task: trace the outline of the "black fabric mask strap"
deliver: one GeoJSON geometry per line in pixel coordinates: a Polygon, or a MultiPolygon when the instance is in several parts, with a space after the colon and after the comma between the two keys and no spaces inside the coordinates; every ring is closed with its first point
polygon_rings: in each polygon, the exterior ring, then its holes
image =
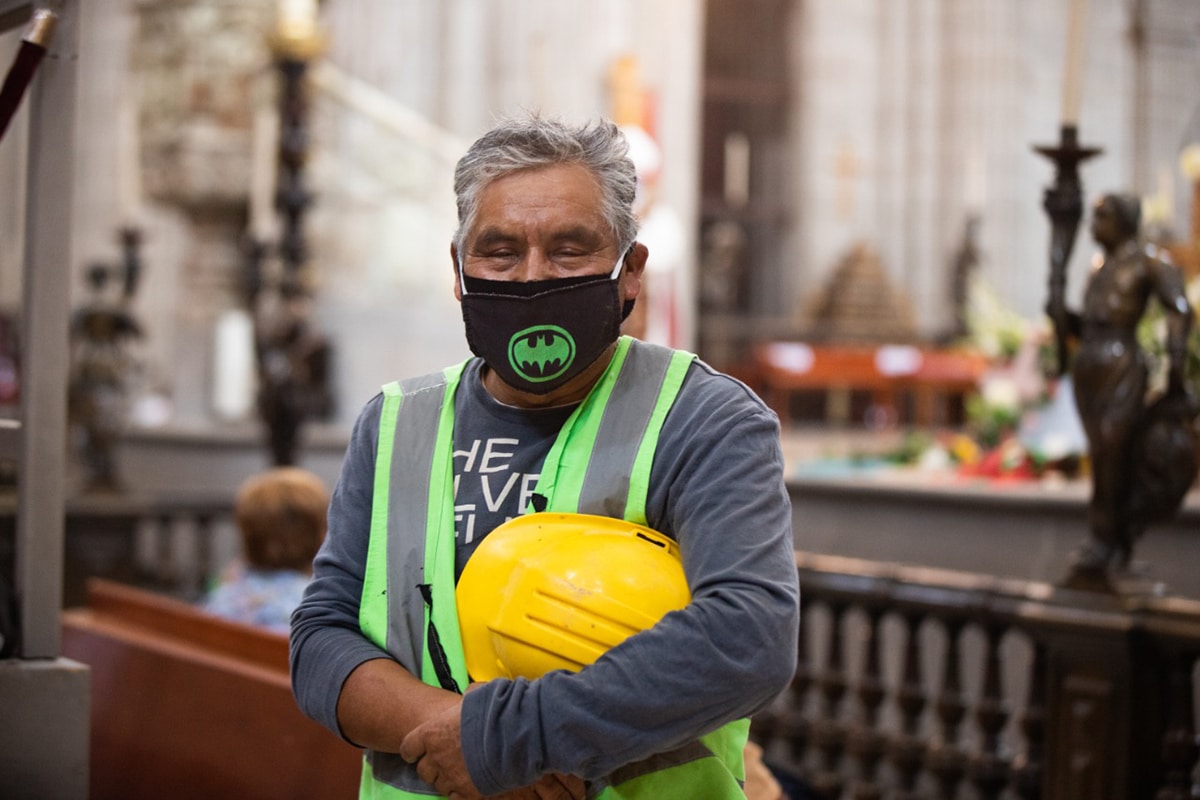
{"type": "Polygon", "coordinates": [[[427,645],[438,681],[442,689],[461,694],[462,692],[452,674],[448,658],[440,641],[440,637],[432,620],[432,608],[433,604],[432,589],[431,584],[418,584],[417,588],[430,612],[430,619],[427,629],[427,645]]]}

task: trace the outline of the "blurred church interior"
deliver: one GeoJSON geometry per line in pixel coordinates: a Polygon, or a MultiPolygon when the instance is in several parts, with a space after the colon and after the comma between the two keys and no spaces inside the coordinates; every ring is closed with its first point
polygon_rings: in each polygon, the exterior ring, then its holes
{"type": "MultiPolygon", "coordinates": [[[[1096,155],[1081,163],[1084,215],[1065,274],[1068,304],[1078,308],[1097,247],[1087,227],[1100,194],[1127,191],[1142,197],[1142,236],[1180,266],[1194,307],[1200,302],[1200,5],[1196,0],[97,0],[45,2],[0,1],[0,65],[14,62],[30,12],[48,6],[62,17],[42,67],[0,146],[0,423],[22,417],[30,314],[51,314],[69,339],[60,388],[71,395],[54,489],[62,517],[61,606],[87,606],[87,580],[96,576],[191,603],[239,553],[230,512],[237,485],[275,463],[299,464],[334,484],[354,416],[384,382],[453,364],[469,355],[452,289],[453,165],[469,143],[502,116],[530,111],[576,119],[607,115],[626,128],[639,171],[643,239],[650,249],[646,294],[629,332],[691,351],[755,388],[781,417],[802,582],[813,587],[816,668],[754,728],[769,760],[821,797],[851,796],[834,774],[843,751],[859,765],[857,784],[941,786],[948,797],[1195,797],[1195,668],[1200,641],[1200,488],[1137,545],[1145,580],[1131,597],[1078,600],[1109,631],[1147,625],[1171,657],[1154,665],[1157,683],[1176,692],[1138,712],[1131,706],[1146,653],[1100,635],[1067,656],[1038,624],[1072,617],[1056,605],[1030,627],[1022,603],[1048,601],[1087,528],[1087,452],[1073,409],[1055,401],[1047,302],[1051,222],[1042,201],[1056,168],[1044,154],[1069,126],[1096,155]],[[963,662],[982,665],[961,690],[971,731],[957,741],[945,683],[929,678],[923,707],[901,706],[871,739],[870,642],[882,641],[882,685],[909,688],[902,641],[959,658],[955,639],[916,625],[929,617],[965,637],[963,662]],[[38,115],[37,81],[63,68],[75,70],[65,231],[38,231],[28,188],[55,114],[38,115]],[[35,237],[61,237],[67,263],[54,265],[64,309],[29,309],[27,257],[35,237]],[[802,710],[840,701],[833,661],[842,622],[861,632],[843,678],[856,709],[804,722],[802,710]],[[265,418],[257,397],[272,380],[283,404],[265,418]],[[1071,698],[1089,708],[1060,719],[1052,709],[1071,698]],[[904,758],[908,741],[926,742],[920,765],[904,758]],[[1034,704],[1050,722],[1024,727],[1034,704]],[[1088,671],[1111,657],[1115,678],[1088,671]],[[871,585],[859,596],[838,575],[871,585]],[[969,615],[992,607],[990,623],[969,615]]],[[[0,575],[27,593],[36,566],[21,566],[19,516],[22,460],[7,450],[0,465],[0,575]]],[[[25,657],[57,657],[60,633],[27,631],[25,657]]],[[[43,796],[79,796],[68,779],[43,796]]],[[[79,738],[55,746],[85,760],[79,738]]],[[[0,754],[0,788],[15,767],[0,754]]],[[[98,786],[94,727],[91,797],[98,786]]],[[[1192,376],[1200,389],[1200,338],[1192,376]]]]}

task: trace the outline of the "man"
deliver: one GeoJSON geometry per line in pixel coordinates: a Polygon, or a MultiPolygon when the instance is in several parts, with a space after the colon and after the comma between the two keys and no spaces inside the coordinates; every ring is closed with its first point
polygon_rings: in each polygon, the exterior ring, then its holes
{"type": "MultiPolygon", "coordinates": [[[[1147,410],[1145,399],[1148,377],[1145,356],[1137,340],[1137,328],[1152,295],[1161,303],[1167,318],[1168,398],[1179,401],[1180,417],[1171,425],[1186,435],[1190,424],[1185,380],[1186,344],[1192,320],[1180,272],[1173,264],[1155,257],[1139,242],[1140,200],[1134,195],[1109,194],[1100,199],[1093,210],[1092,235],[1104,252],[1103,262],[1092,272],[1085,290],[1081,338],[1072,366],[1076,404],[1089,442],[1093,489],[1089,510],[1090,540],[1078,555],[1072,571],[1079,585],[1104,580],[1109,567],[1124,568],[1130,559],[1133,542],[1148,522],[1169,509],[1148,507],[1143,498],[1151,487],[1141,486],[1141,453],[1135,446],[1135,435],[1146,436],[1147,410]]],[[[1191,483],[1194,467],[1181,483],[1184,492],[1191,483]]],[[[1183,471],[1181,463],[1167,473],[1183,471]]],[[[1184,447],[1190,446],[1190,437],[1184,436],[1184,447]]]]}
{"type": "Polygon", "coordinates": [[[799,617],[798,592],[777,418],[743,386],[687,354],[619,337],[621,321],[637,297],[649,251],[635,240],[635,172],[619,129],[606,121],[577,127],[535,118],[503,123],[474,143],[455,169],[459,225],[450,249],[469,345],[478,357],[437,374],[386,387],[360,413],[331,505],[328,537],[314,564],[314,579],[292,622],[292,676],[297,699],[304,712],[366,751],[362,797],[739,797],[747,718],[774,698],[794,674],[799,617]],[[678,541],[693,602],[624,642],[578,673],[554,671],[534,681],[498,679],[466,689],[452,585],[479,541],[504,520],[532,510],[602,514],[646,524],[678,541]]]}

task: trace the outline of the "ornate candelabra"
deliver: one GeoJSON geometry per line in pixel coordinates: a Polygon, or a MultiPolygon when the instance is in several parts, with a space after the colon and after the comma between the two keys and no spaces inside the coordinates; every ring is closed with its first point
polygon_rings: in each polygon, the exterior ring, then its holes
{"type": "Polygon", "coordinates": [[[307,419],[328,415],[331,405],[328,378],[329,344],[311,323],[311,293],[304,275],[309,257],[302,224],[313,197],[306,184],[304,169],[308,153],[308,90],[306,77],[310,62],[324,49],[324,42],[312,19],[284,19],[271,43],[280,82],[280,121],[274,206],[283,223],[275,248],[281,268],[277,281],[269,281],[264,273],[264,262],[270,249],[266,242],[252,240],[247,248],[245,287],[247,303],[253,314],[259,385],[257,406],[268,433],[268,443],[274,465],[295,464],[300,428],[307,419]]]}
{"type": "Polygon", "coordinates": [[[1079,146],[1077,126],[1073,124],[1063,124],[1060,129],[1060,142],[1051,146],[1035,146],[1035,151],[1051,160],[1055,167],[1055,182],[1045,189],[1043,196],[1043,206],[1051,222],[1051,240],[1049,258],[1049,293],[1046,310],[1054,325],[1057,358],[1056,371],[1060,376],[1066,373],[1068,366],[1068,350],[1069,324],[1065,301],[1066,272],[1083,213],[1083,190],[1078,168],[1081,163],[1101,153],[1101,148],[1079,146]]]}

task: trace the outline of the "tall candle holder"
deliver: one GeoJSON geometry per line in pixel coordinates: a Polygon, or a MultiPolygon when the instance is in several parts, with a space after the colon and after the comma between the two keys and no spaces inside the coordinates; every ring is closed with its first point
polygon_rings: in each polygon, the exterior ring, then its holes
{"type": "Polygon", "coordinates": [[[139,286],[143,267],[141,255],[141,246],[143,239],[142,231],[139,227],[132,225],[121,226],[118,232],[118,236],[122,255],[122,295],[127,301],[133,298],[139,286]]]}
{"type": "Polygon", "coordinates": [[[1051,238],[1049,256],[1049,295],[1045,310],[1053,322],[1056,342],[1056,374],[1061,377],[1068,370],[1068,342],[1070,327],[1065,301],[1066,270],[1072,253],[1083,211],[1083,189],[1078,165],[1104,152],[1098,147],[1084,147],[1079,144],[1077,125],[1064,123],[1060,129],[1060,141],[1056,144],[1035,146],[1034,150],[1049,159],[1055,166],[1055,181],[1043,191],[1043,207],[1051,221],[1051,238]]]}
{"type": "Polygon", "coordinates": [[[258,411],[266,427],[271,460],[277,467],[295,464],[301,426],[310,418],[327,416],[333,406],[328,386],[329,344],[311,323],[311,293],[304,274],[309,255],[304,233],[304,216],[313,201],[304,174],[309,146],[308,120],[309,110],[307,75],[310,62],[324,50],[324,39],[314,26],[299,26],[283,24],[271,44],[280,81],[280,122],[274,207],[282,220],[282,229],[274,248],[280,263],[280,275],[275,283],[266,279],[263,267],[269,244],[254,237],[247,246],[245,292],[254,319],[255,347],[259,380],[258,411]]]}

